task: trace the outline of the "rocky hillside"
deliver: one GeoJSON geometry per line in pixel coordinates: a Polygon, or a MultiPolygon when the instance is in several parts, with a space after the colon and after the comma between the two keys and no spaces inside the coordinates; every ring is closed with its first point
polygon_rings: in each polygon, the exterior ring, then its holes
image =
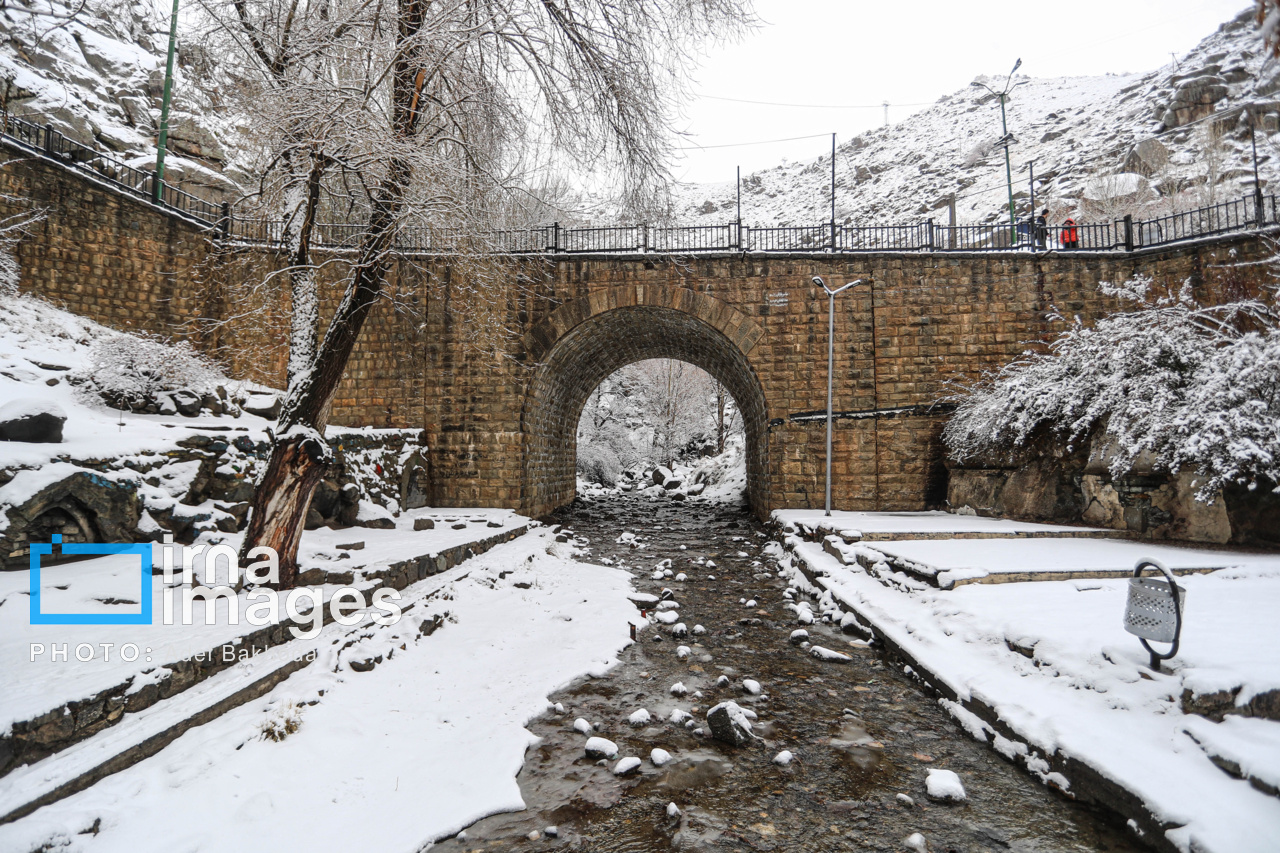
{"type": "MultiPolygon", "coordinates": [[[[1048,206],[1055,221],[1069,215],[1096,221],[1129,213],[1152,215],[1244,195],[1252,191],[1251,119],[1258,128],[1258,161],[1264,186],[1280,174],[1280,65],[1267,63],[1249,10],[1221,27],[1177,63],[1146,74],[1050,79],[1018,77],[1007,108],[1018,213],[1028,213],[1029,162],[1035,161],[1037,208],[1048,206]]],[[[0,7],[0,109],[45,122],[83,143],[100,145],[135,167],[153,167],[169,21],[145,0],[92,0],[82,9],[78,0],[15,0],[0,7]]],[[[971,85],[898,124],[866,132],[839,146],[836,158],[836,208],[839,221],[867,225],[949,220],[948,199],[954,195],[958,223],[986,223],[1005,217],[1007,204],[998,100],[982,88],[971,85]]],[[[167,168],[170,181],[214,200],[238,195],[237,183],[244,183],[242,137],[220,94],[230,85],[216,60],[185,34],[179,41],[167,168]]],[[[746,224],[777,225],[825,222],[829,216],[830,157],[783,165],[743,176],[742,216],[746,224]]],[[[671,218],[682,223],[723,223],[735,217],[734,183],[676,186],[671,218]]],[[[611,203],[584,197],[588,219],[610,219],[611,203]]],[[[1004,77],[976,79],[999,90],[1004,77]]]]}
{"type": "MultiPolygon", "coordinates": [[[[17,0],[0,6],[0,108],[16,116],[50,124],[54,129],[82,143],[103,148],[134,168],[151,169],[154,165],[168,37],[168,22],[147,0],[91,0],[86,6],[75,0],[17,0]]],[[[172,183],[218,201],[223,193],[238,194],[234,180],[235,136],[219,98],[213,61],[193,42],[179,40],[165,177],[172,183]]]]}
{"type": "MultiPolygon", "coordinates": [[[[1029,162],[1035,163],[1037,208],[1049,206],[1053,221],[1072,214],[1095,220],[1131,213],[1151,215],[1252,193],[1253,177],[1249,122],[1256,119],[1259,167],[1264,187],[1280,174],[1280,66],[1267,63],[1250,9],[1222,26],[1177,63],[1146,74],[1048,79],[1018,77],[1007,107],[1016,204],[1021,214],[1028,211],[1029,162]]],[[[1007,217],[1007,196],[998,99],[974,84],[899,123],[862,134],[838,147],[836,158],[836,219],[853,224],[909,224],[931,217],[943,225],[948,221],[948,197],[955,193],[958,223],[984,223],[1007,217]]],[[[742,177],[742,217],[745,224],[772,225],[817,223],[829,219],[830,156],[811,161],[785,164],[742,177]]],[[[736,214],[734,183],[678,186],[673,216],[678,221],[710,224],[732,220],[736,214]]],[[[979,77],[976,81],[1000,91],[1006,78],[979,77]]]]}

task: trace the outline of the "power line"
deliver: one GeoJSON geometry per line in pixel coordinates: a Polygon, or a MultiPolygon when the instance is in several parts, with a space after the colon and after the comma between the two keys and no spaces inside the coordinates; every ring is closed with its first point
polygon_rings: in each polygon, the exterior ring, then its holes
{"type": "Polygon", "coordinates": [[[677,147],[675,150],[687,151],[749,146],[820,138],[824,138],[830,135],[824,133],[805,136],[748,142],[711,145],[700,145],[681,147],[677,147]]]}
{"type": "MultiPolygon", "coordinates": [[[[707,99],[747,104],[786,107],[817,109],[880,109],[884,108],[884,103],[876,104],[852,105],[810,104],[759,101],[710,95],[701,95],[700,97],[707,99]]],[[[914,102],[916,103],[892,104],[892,106],[926,106],[934,102],[914,102]]]]}

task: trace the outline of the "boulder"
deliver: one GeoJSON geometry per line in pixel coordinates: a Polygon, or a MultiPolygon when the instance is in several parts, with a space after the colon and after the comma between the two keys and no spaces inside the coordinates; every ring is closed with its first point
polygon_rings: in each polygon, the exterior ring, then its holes
{"type": "Polygon", "coordinates": [[[0,440],[36,443],[61,443],[63,429],[67,416],[57,404],[37,398],[19,398],[0,407],[0,440]]]}
{"type": "Polygon", "coordinates": [[[171,119],[168,137],[168,143],[172,150],[202,159],[220,162],[226,160],[226,152],[212,132],[193,116],[179,114],[171,119]]]}
{"type": "Polygon", "coordinates": [[[1123,172],[1142,174],[1147,177],[1151,177],[1158,173],[1169,161],[1169,151],[1157,138],[1148,138],[1137,143],[1128,152],[1121,167],[1123,172]]]}
{"type": "Polygon", "coordinates": [[[193,417],[199,415],[201,407],[201,397],[190,391],[184,390],[180,390],[167,395],[177,409],[178,413],[186,417],[193,417]]]}
{"type": "Polygon", "coordinates": [[[277,395],[269,394],[259,394],[255,393],[248,396],[241,407],[243,411],[253,415],[273,420],[278,419],[283,403],[277,395]]]}
{"type": "Polygon", "coordinates": [[[736,747],[741,747],[751,742],[754,737],[752,733],[752,725],[742,708],[732,701],[728,701],[715,706],[707,713],[707,719],[713,738],[736,747]]]}
{"type": "Polygon", "coordinates": [[[654,485],[663,485],[673,476],[671,470],[663,466],[659,466],[652,471],[651,477],[654,485]]]}

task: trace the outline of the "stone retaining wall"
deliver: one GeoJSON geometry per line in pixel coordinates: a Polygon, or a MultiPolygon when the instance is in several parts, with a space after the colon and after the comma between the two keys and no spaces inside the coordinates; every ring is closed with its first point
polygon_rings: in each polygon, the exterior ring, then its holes
{"type": "MultiPolygon", "coordinates": [[[[562,459],[573,457],[577,396],[592,372],[584,360],[568,358],[575,340],[611,356],[644,337],[656,341],[673,326],[660,308],[686,315],[686,344],[664,354],[699,359],[734,390],[744,410],[764,409],[749,446],[755,510],[822,505],[825,437],[821,421],[791,421],[792,415],[826,408],[827,301],[810,277],[820,274],[833,284],[865,279],[837,299],[834,407],[841,412],[865,412],[931,404],[1066,327],[1064,317],[1097,318],[1120,307],[1096,289],[1099,280],[1121,281],[1142,273],[1162,282],[1189,283],[1204,303],[1257,290],[1270,276],[1265,265],[1237,265],[1269,257],[1272,251],[1256,233],[1133,253],[931,253],[669,256],[650,254],[492,259],[484,264],[448,265],[422,257],[397,259],[389,274],[387,296],[369,317],[334,402],[333,424],[422,428],[426,435],[427,501],[433,505],[514,507],[528,514],[544,514],[571,494],[574,482],[562,459]],[[618,324],[607,315],[638,306],[647,309],[618,324]]],[[[49,211],[19,248],[23,289],[112,326],[190,337],[240,375],[281,382],[287,295],[275,294],[233,326],[211,329],[199,319],[229,316],[229,284],[278,267],[279,258],[260,247],[215,247],[192,225],[35,158],[0,170],[0,191],[33,199],[49,211]]],[[[913,510],[941,504],[946,496],[939,415],[840,421],[835,430],[835,505],[843,510],[913,510]]],[[[336,254],[322,272],[322,301],[327,316],[339,300],[346,258],[336,254]]]]}

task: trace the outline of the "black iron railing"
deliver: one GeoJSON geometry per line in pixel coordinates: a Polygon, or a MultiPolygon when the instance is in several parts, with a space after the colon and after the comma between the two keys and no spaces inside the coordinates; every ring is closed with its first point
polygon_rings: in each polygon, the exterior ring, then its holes
{"type": "MultiPolygon", "coordinates": [[[[947,226],[928,221],[910,226],[857,226],[830,222],[817,225],[750,227],[737,223],[692,226],[640,225],[565,228],[557,224],[468,235],[409,225],[398,230],[395,246],[400,251],[426,254],[481,250],[501,254],[645,253],[678,254],[706,252],[800,253],[1048,251],[1130,251],[1189,240],[1280,226],[1280,202],[1275,195],[1254,195],[1143,221],[1128,217],[1112,222],[1050,226],[1037,230],[1032,223],[947,226]]],[[[282,221],[237,216],[233,206],[208,200],[158,180],[154,170],[138,168],[66,137],[49,126],[0,113],[0,135],[10,147],[57,162],[68,169],[90,176],[125,194],[139,198],[207,226],[224,239],[276,247],[284,245],[284,229],[282,221]]],[[[363,227],[348,223],[318,223],[313,242],[329,249],[356,249],[363,227]]]]}

